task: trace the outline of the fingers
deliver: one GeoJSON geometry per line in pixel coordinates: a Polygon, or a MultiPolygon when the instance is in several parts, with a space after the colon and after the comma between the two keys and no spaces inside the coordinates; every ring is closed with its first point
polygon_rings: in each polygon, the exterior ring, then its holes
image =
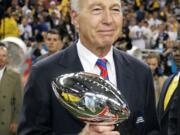
{"type": "Polygon", "coordinates": [[[89,125],[89,129],[98,133],[107,132],[114,130],[115,126],[113,125],[102,126],[98,125],[89,125]]]}
{"type": "Polygon", "coordinates": [[[100,135],[119,135],[121,134],[117,131],[112,131],[108,132],[104,132],[100,135]]]}
{"type": "Polygon", "coordinates": [[[92,124],[94,125],[88,124],[84,127],[84,128],[79,135],[119,135],[121,134],[117,131],[113,131],[115,127],[114,125],[96,125],[92,124]]]}

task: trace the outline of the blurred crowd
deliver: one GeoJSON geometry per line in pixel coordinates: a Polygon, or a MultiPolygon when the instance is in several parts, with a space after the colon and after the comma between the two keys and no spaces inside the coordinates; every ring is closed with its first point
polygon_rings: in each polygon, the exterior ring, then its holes
{"type": "MultiPolygon", "coordinates": [[[[122,11],[124,15],[123,32],[115,44],[118,49],[122,49],[141,59],[145,58],[143,52],[145,52],[145,55],[150,52],[155,52],[160,54],[160,65],[165,75],[169,75],[176,72],[176,65],[173,59],[172,53],[178,43],[180,39],[180,5],[178,0],[123,0],[122,3],[122,11]],[[140,51],[140,54],[135,52],[140,51]]],[[[45,42],[46,37],[48,30],[53,29],[57,29],[63,40],[64,48],[71,44],[71,42],[77,39],[77,33],[74,27],[71,23],[70,15],[69,10],[69,0],[37,0],[39,1],[31,0],[2,0],[0,10],[5,12],[1,12],[0,35],[0,40],[10,36],[20,37],[26,44],[28,48],[29,52],[28,52],[32,59],[32,64],[36,62],[37,57],[48,53],[48,48],[45,42]]]]}
{"type": "MultiPolygon", "coordinates": [[[[139,59],[144,61],[149,53],[155,53],[159,55],[160,59],[158,63],[158,67],[157,74],[160,75],[164,74],[168,76],[178,71],[173,58],[172,52],[176,47],[180,40],[180,4],[179,0],[123,0],[122,3],[122,11],[124,15],[123,26],[123,32],[118,39],[114,44],[116,48],[123,50],[139,59]]],[[[69,5],[69,0],[37,0],[39,1],[31,0],[2,0],[0,3],[0,10],[3,11],[0,15],[1,19],[0,28],[0,40],[4,39],[10,36],[18,37],[24,41],[28,49],[27,53],[28,59],[27,58],[28,70],[25,74],[28,74],[29,69],[37,60],[37,58],[48,53],[48,47],[45,41],[47,37],[47,32],[52,29],[56,29],[61,37],[63,44],[63,49],[70,45],[74,41],[78,38],[74,27],[71,23],[69,5]]]]}
{"type": "MultiPolygon", "coordinates": [[[[173,50],[176,49],[177,44],[179,44],[180,36],[180,5],[179,1],[173,0],[157,0],[143,1],[135,0],[133,4],[125,3],[127,2],[122,2],[123,4],[122,6],[124,11],[122,12],[125,14],[126,18],[124,18],[123,37],[119,38],[119,42],[116,46],[123,47],[118,45],[119,44],[125,39],[125,41],[129,44],[125,46],[125,50],[134,48],[136,48],[132,50],[136,50],[134,55],[140,59],[143,59],[147,54],[151,52],[158,53],[160,56],[160,61],[159,65],[160,65],[165,75],[169,75],[176,72],[177,71],[176,67],[176,63],[174,61],[172,54],[173,50]],[[138,54],[137,48],[140,52],[140,54],[138,54]],[[142,55],[144,51],[145,55],[142,55]]],[[[132,55],[132,51],[127,51],[130,52],[132,55]]]]}

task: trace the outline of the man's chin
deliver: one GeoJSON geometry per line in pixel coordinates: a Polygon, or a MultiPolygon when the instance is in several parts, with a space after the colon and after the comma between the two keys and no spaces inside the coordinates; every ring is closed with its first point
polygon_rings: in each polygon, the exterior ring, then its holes
{"type": "Polygon", "coordinates": [[[105,40],[101,41],[101,45],[104,46],[111,46],[113,43],[112,39],[110,40],[103,39],[105,40]]]}

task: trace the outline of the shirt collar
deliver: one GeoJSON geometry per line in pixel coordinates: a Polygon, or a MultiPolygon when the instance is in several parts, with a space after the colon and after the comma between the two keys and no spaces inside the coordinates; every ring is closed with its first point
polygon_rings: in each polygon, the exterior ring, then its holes
{"type": "Polygon", "coordinates": [[[0,72],[4,72],[4,71],[6,67],[5,65],[1,70],[0,68],[0,72]]]}
{"type": "MultiPolygon", "coordinates": [[[[77,43],[77,47],[78,53],[79,56],[84,58],[84,60],[86,60],[89,64],[90,65],[93,67],[94,67],[98,58],[98,57],[89,50],[81,43],[80,38],[77,43]]],[[[111,47],[110,51],[108,53],[104,58],[107,60],[107,64],[112,65],[113,63],[113,47],[111,47]]]]}
{"type": "Polygon", "coordinates": [[[0,80],[1,80],[4,73],[6,67],[5,66],[1,69],[0,70],[0,80]]]}

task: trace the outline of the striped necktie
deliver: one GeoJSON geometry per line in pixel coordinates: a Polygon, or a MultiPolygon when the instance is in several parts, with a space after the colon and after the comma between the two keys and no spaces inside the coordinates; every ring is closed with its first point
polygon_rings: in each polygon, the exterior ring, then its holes
{"type": "Polygon", "coordinates": [[[96,64],[100,70],[101,71],[100,76],[104,77],[103,78],[108,80],[109,79],[108,74],[107,65],[106,67],[107,60],[105,59],[98,59],[96,63],[96,64]]]}

